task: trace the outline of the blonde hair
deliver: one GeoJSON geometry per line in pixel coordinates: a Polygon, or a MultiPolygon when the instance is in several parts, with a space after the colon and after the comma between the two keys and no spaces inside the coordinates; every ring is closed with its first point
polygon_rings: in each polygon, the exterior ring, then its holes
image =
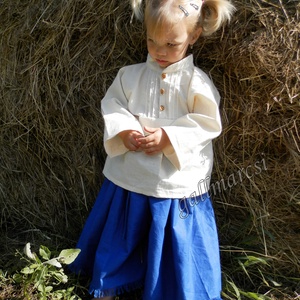
{"type": "Polygon", "coordinates": [[[199,24],[203,30],[201,35],[206,36],[210,35],[219,29],[224,23],[229,22],[233,14],[236,9],[229,1],[225,0],[207,0],[203,2],[199,24]]]}
{"type": "MultiPolygon", "coordinates": [[[[219,29],[222,25],[230,20],[235,8],[228,0],[184,0],[145,0],[145,21],[147,22],[150,20],[157,28],[165,23],[177,23],[181,18],[185,18],[191,25],[191,30],[201,27],[202,29],[202,36],[206,36],[210,35],[219,29]],[[179,9],[175,12],[174,8],[179,9]]],[[[142,12],[142,0],[130,0],[133,11],[137,18],[141,20],[143,15],[142,12]]]]}

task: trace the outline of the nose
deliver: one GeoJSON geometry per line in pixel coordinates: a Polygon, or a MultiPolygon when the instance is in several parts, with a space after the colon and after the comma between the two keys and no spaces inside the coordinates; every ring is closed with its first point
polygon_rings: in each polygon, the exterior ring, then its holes
{"type": "Polygon", "coordinates": [[[165,56],[166,54],[166,48],[163,46],[156,46],[156,53],[161,56],[165,56]]]}

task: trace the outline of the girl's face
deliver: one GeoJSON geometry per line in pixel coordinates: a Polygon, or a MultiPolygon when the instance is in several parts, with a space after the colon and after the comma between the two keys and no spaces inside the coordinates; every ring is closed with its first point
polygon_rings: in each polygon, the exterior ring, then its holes
{"type": "Polygon", "coordinates": [[[151,26],[147,26],[147,45],[148,51],[151,57],[158,63],[160,67],[165,68],[179,61],[185,57],[188,47],[196,42],[201,33],[201,28],[196,29],[194,32],[190,33],[188,30],[188,25],[184,18],[175,24],[167,25],[157,34],[151,31],[151,26]]]}

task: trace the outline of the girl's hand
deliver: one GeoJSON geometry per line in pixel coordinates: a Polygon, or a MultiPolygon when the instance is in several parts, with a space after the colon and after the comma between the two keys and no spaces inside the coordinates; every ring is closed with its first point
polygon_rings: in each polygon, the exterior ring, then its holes
{"type": "Polygon", "coordinates": [[[168,136],[165,131],[161,128],[153,128],[145,126],[144,129],[146,132],[151,133],[147,136],[138,138],[137,140],[140,144],[139,143],[139,148],[147,154],[151,155],[159,153],[167,146],[171,143],[168,136]]]}
{"type": "Polygon", "coordinates": [[[144,137],[139,131],[133,130],[125,130],[121,132],[118,135],[122,140],[126,148],[130,150],[131,151],[137,151],[139,148],[140,142],[137,141],[137,139],[144,137]]]}

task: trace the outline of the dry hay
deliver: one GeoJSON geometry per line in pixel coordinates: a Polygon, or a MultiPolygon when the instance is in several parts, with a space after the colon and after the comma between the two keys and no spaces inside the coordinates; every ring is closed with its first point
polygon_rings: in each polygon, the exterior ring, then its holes
{"type": "Polygon", "coordinates": [[[221,226],[222,244],[234,246],[234,250],[249,249],[274,258],[276,267],[286,274],[298,275],[300,271],[300,157],[300,49],[299,45],[300,25],[299,20],[300,6],[298,2],[287,2],[283,5],[281,1],[250,1],[246,4],[237,3],[239,11],[231,28],[221,35],[221,43],[215,40],[215,45],[204,43],[202,57],[210,56],[216,61],[211,73],[223,94],[222,110],[224,127],[223,135],[216,141],[216,180],[224,179],[227,184],[215,199],[218,203],[217,207],[221,226]]]}
{"type": "MultiPolygon", "coordinates": [[[[131,13],[127,1],[43,0],[20,1],[3,0],[0,6],[0,91],[1,99],[0,132],[0,187],[1,229],[20,232],[34,228],[63,239],[65,243],[71,243],[76,239],[101,183],[101,172],[105,155],[102,146],[103,125],[99,108],[102,97],[120,67],[145,60],[146,54],[142,25],[137,20],[130,23],[131,13]]],[[[201,40],[194,49],[196,63],[211,75],[222,96],[221,110],[224,128],[223,134],[215,143],[215,170],[213,176],[214,181],[224,185],[213,195],[219,224],[221,244],[224,253],[247,249],[273,258],[274,272],[294,276],[300,272],[300,182],[299,173],[300,135],[299,120],[300,116],[299,17],[300,10],[298,1],[236,0],[238,10],[230,26],[211,37],[201,40]]]]}

